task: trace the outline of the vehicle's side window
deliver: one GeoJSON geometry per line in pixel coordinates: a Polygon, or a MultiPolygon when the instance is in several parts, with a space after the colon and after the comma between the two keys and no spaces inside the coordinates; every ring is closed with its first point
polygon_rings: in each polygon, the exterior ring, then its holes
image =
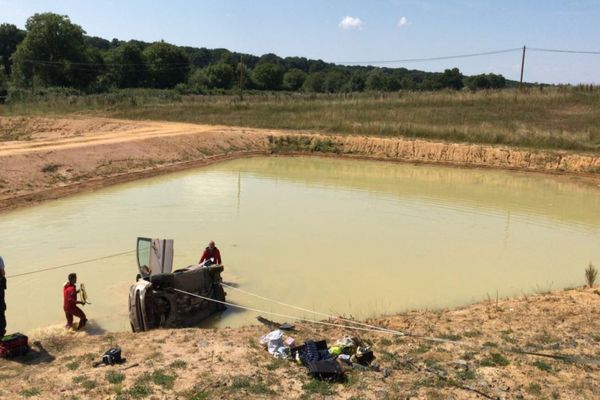
{"type": "Polygon", "coordinates": [[[152,243],[150,239],[138,238],[137,249],[138,266],[143,276],[147,276],[148,275],[150,260],[150,252],[152,243]]]}

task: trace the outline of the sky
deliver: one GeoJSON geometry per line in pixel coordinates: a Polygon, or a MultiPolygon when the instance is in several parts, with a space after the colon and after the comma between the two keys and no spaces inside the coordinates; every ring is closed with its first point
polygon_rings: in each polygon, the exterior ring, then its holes
{"type": "MultiPolygon", "coordinates": [[[[592,51],[600,51],[600,0],[301,0],[162,0],[0,0],[0,22],[8,22],[24,28],[27,18],[35,13],[52,12],[67,15],[90,35],[110,39],[154,41],[162,40],[179,45],[213,48],[221,48],[258,55],[274,53],[280,56],[300,56],[334,62],[380,61],[457,55],[524,47],[592,51]]],[[[600,54],[590,55],[526,51],[525,80],[529,82],[564,83],[600,83],[600,54]]],[[[482,57],[412,63],[393,63],[380,65],[435,71],[458,67],[464,74],[499,73],[510,79],[519,80],[522,52],[515,51],[482,57]]]]}

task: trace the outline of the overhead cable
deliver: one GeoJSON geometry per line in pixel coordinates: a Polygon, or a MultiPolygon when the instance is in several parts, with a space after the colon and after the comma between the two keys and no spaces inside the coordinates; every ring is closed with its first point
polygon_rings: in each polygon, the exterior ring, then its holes
{"type": "Polygon", "coordinates": [[[7,276],[7,278],[13,278],[22,276],[35,274],[48,271],[69,267],[83,264],[102,260],[121,256],[134,253],[137,250],[129,250],[131,251],[122,252],[96,258],[61,265],[42,269],[40,269],[23,273],[7,276]]]}

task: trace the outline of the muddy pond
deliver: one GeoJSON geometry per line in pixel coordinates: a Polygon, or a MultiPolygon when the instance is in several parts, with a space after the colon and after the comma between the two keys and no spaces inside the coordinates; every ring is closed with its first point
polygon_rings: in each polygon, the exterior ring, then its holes
{"type": "MultiPolygon", "coordinates": [[[[318,158],[271,157],[242,159],[121,185],[0,214],[1,250],[9,276],[135,250],[137,236],[175,239],[175,268],[196,263],[208,240],[215,240],[223,256],[225,281],[238,285],[241,289],[320,312],[343,314],[361,318],[419,308],[451,307],[475,301],[580,285],[584,284],[584,270],[590,261],[600,264],[600,189],[571,179],[513,172],[318,158]]],[[[87,289],[91,304],[84,307],[96,330],[121,331],[130,329],[127,312],[128,289],[137,273],[134,253],[55,270],[9,278],[7,296],[8,330],[30,332],[36,328],[64,324],[62,289],[68,272],[76,272],[87,289]]],[[[301,313],[229,289],[228,301],[269,311],[297,315],[301,313]]],[[[255,322],[256,313],[229,310],[205,322],[203,326],[237,326],[255,322]]]]}

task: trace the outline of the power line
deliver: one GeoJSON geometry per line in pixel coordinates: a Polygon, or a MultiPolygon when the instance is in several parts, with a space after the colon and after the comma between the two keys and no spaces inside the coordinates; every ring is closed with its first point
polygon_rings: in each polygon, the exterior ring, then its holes
{"type": "Polygon", "coordinates": [[[422,62],[443,60],[465,58],[475,57],[499,54],[515,52],[523,49],[520,47],[517,48],[512,48],[508,49],[491,51],[457,55],[441,56],[422,58],[410,58],[406,59],[386,60],[364,61],[340,61],[336,63],[343,64],[375,64],[398,63],[403,63],[422,62]]]}
{"type": "Polygon", "coordinates": [[[572,50],[556,49],[538,48],[528,47],[527,49],[531,51],[543,52],[560,53],[579,54],[600,55],[600,51],[586,51],[572,50]]]}
{"type": "Polygon", "coordinates": [[[120,256],[134,253],[137,250],[131,250],[125,252],[117,253],[101,257],[81,261],[42,269],[32,271],[13,275],[7,276],[7,278],[13,278],[22,276],[35,274],[48,271],[74,266],[83,264],[102,260],[110,258],[118,257],[120,256]]]}

